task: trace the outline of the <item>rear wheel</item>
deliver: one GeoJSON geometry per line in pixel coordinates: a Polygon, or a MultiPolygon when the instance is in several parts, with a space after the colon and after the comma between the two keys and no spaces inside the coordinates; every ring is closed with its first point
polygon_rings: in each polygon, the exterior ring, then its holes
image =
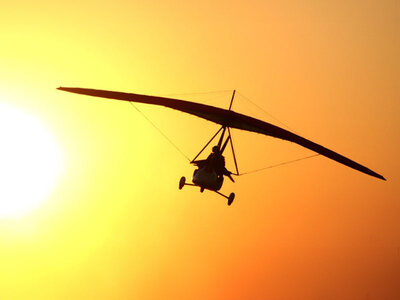
{"type": "Polygon", "coordinates": [[[230,206],[232,203],[235,197],[235,194],[233,193],[231,193],[228,198],[228,203],[226,203],[230,206]]]}
{"type": "Polygon", "coordinates": [[[183,175],[183,178],[182,176],[179,182],[179,189],[181,190],[185,184],[186,180],[186,179],[183,175]]]}

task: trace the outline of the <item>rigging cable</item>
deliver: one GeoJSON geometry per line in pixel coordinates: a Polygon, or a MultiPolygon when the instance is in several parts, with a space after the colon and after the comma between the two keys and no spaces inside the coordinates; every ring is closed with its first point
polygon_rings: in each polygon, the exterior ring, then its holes
{"type": "MultiPolygon", "coordinates": [[[[276,164],[257,169],[239,174],[240,175],[245,175],[254,173],[280,166],[308,159],[314,157],[318,156],[321,154],[317,153],[316,154],[288,161],[286,161],[276,164]]],[[[238,94],[247,101],[253,105],[267,115],[285,127],[289,130],[295,133],[296,132],[285,123],[277,118],[257,104],[241,93],[239,91],[238,94]]]]}
{"type": "MultiPolygon", "coordinates": [[[[129,102],[135,110],[139,112],[159,133],[175,148],[178,152],[190,162],[192,161],[172,140],[153,122],[136,106],[135,106],[133,102],[129,102]]],[[[202,95],[209,94],[209,95],[213,94],[224,93],[229,91],[231,90],[221,90],[217,91],[201,92],[194,93],[190,93],[170,94],[164,96],[174,96],[193,95],[202,95]]]]}
{"type": "Polygon", "coordinates": [[[239,176],[244,175],[250,174],[262,171],[268,169],[284,165],[296,162],[307,159],[321,155],[319,154],[314,154],[306,157],[300,158],[297,159],[284,162],[272,165],[262,168],[246,172],[239,174],[239,176]]]}
{"type": "Polygon", "coordinates": [[[165,96],[179,96],[196,95],[202,95],[211,94],[224,93],[231,92],[231,90],[218,90],[214,91],[201,92],[187,93],[181,93],[169,94],[165,94],[165,96]]]}
{"type": "Polygon", "coordinates": [[[131,102],[129,102],[132,106],[134,108],[153,126],[173,147],[183,156],[190,162],[191,161],[189,157],[169,138],[168,137],[165,133],[161,131],[161,129],[154,124],[148,117],[131,102]]]}
{"type": "Polygon", "coordinates": [[[242,94],[242,93],[239,92],[237,93],[247,101],[263,112],[270,117],[285,127],[293,132],[296,132],[292,129],[288,126],[288,125],[281,121],[279,119],[275,117],[260,106],[251,100],[247,97],[242,94]]]}

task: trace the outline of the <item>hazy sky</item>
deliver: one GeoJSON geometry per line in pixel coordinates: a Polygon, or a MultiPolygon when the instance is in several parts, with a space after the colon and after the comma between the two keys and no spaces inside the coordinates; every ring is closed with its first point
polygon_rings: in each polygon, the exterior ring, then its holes
{"type": "MultiPolygon", "coordinates": [[[[400,298],[400,162],[399,81],[400,73],[400,1],[189,1],[2,1],[0,5],[0,103],[39,120],[62,155],[63,169],[35,208],[18,217],[0,219],[0,299],[8,299],[393,299],[400,298]],[[235,202],[228,208],[225,200],[214,193],[189,187],[177,190],[180,176],[192,177],[193,167],[129,104],[64,93],[56,90],[57,86],[74,86],[159,95],[227,90],[222,93],[181,96],[186,99],[224,107],[228,106],[232,89],[240,91],[233,109],[279,124],[250,105],[243,96],[247,97],[301,135],[349,157],[386,177],[386,182],[360,173],[324,158],[319,157],[237,178],[235,185],[227,182],[221,192],[236,192],[235,202]]],[[[138,105],[188,156],[193,157],[219,127],[213,124],[175,111],[138,105]]],[[[297,146],[260,135],[233,131],[240,169],[245,171],[313,154],[297,146]]],[[[26,142],[18,158],[41,162],[31,150],[35,147],[50,148],[43,142],[29,140],[29,131],[2,123],[1,133],[11,132],[17,141],[26,142]]],[[[15,168],[17,174],[32,174],[16,181],[16,190],[26,191],[29,200],[31,180],[45,180],[44,163],[31,167],[24,163],[15,168]]],[[[233,165],[227,152],[228,166],[233,165]]]]}

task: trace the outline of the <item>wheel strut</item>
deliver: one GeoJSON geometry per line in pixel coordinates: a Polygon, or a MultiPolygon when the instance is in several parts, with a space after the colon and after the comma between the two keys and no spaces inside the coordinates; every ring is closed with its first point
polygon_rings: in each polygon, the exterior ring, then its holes
{"type": "Polygon", "coordinates": [[[236,194],[232,193],[228,196],[225,195],[217,191],[213,191],[227,199],[228,200],[227,204],[230,206],[232,203],[235,197],[235,195],[236,194]]]}

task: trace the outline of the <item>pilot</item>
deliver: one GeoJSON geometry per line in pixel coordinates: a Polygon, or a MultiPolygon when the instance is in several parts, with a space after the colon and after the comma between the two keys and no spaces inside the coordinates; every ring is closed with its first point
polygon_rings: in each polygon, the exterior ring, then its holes
{"type": "Polygon", "coordinates": [[[225,161],[224,157],[221,152],[218,146],[214,146],[212,149],[212,153],[208,156],[207,160],[206,160],[209,165],[214,169],[219,177],[223,175],[226,175],[227,172],[229,172],[225,167],[225,161]]]}

